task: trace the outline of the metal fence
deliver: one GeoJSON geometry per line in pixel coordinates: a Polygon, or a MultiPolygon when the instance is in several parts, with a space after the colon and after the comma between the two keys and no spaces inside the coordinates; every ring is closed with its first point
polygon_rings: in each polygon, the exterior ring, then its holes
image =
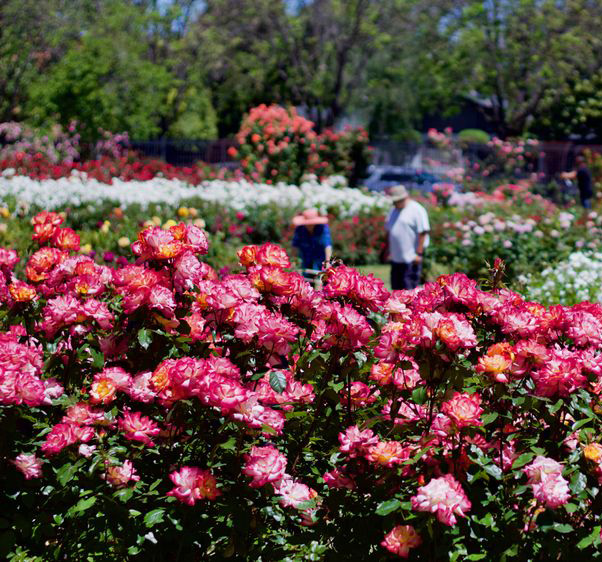
{"type": "MultiPolygon", "coordinates": [[[[378,166],[399,166],[419,169],[433,167],[428,165],[428,161],[438,161],[448,166],[461,165],[463,159],[473,162],[485,160],[491,153],[491,149],[485,144],[470,144],[463,147],[462,151],[455,154],[452,162],[445,162],[445,158],[449,159],[449,153],[432,148],[425,143],[406,143],[384,140],[379,140],[372,143],[373,151],[373,163],[378,166]]],[[[561,172],[573,169],[576,155],[585,149],[591,150],[602,154],[602,145],[592,145],[576,143],[572,141],[541,141],[539,147],[539,156],[533,170],[543,179],[550,180],[554,178],[561,172]]]]}
{"type": "Polygon", "coordinates": [[[171,164],[181,166],[190,165],[199,160],[211,164],[217,164],[228,167],[234,167],[238,164],[228,155],[228,148],[238,146],[234,139],[221,139],[212,141],[202,140],[174,140],[162,138],[164,139],[142,141],[138,140],[130,141],[131,148],[149,157],[162,159],[171,164]]]}

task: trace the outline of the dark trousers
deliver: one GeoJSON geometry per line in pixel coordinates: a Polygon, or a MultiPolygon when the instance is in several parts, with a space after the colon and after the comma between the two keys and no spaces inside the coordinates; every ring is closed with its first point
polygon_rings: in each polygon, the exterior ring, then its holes
{"type": "Polygon", "coordinates": [[[391,262],[391,286],[393,290],[408,289],[414,289],[419,285],[422,271],[422,263],[403,263],[391,262]]]}

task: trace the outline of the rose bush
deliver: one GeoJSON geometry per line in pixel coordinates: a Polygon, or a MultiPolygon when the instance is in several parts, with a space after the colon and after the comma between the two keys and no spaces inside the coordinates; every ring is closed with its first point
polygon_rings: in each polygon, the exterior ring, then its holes
{"type": "Polygon", "coordinates": [[[313,122],[299,115],[293,107],[287,109],[277,105],[262,104],[251,109],[244,118],[236,138],[239,148],[232,147],[229,151],[231,157],[239,159],[242,171],[248,179],[255,182],[299,184],[308,173],[323,178],[334,175],[343,175],[356,181],[366,168],[369,160],[367,132],[363,129],[348,128],[339,133],[329,130],[321,134],[315,132],[313,122]]]}
{"type": "Polygon", "coordinates": [[[446,275],[416,291],[387,293],[380,281],[344,266],[330,267],[319,292],[289,268],[289,256],[277,245],[245,246],[238,254],[245,273],[220,277],[200,258],[209,251],[205,232],[191,224],[144,228],[131,248],[137,263],[109,268],[75,253],[80,242],[58,214],[47,212],[35,216],[32,248],[20,258],[12,249],[1,249],[0,417],[4,433],[0,446],[2,504],[0,550],[8,559],[124,559],[373,560],[394,556],[421,559],[512,559],[545,560],[597,555],[601,544],[599,519],[602,454],[599,399],[602,388],[602,306],[585,303],[547,308],[500,287],[504,264],[498,261],[491,271],[489,292],[461,274],[446,275]]]}

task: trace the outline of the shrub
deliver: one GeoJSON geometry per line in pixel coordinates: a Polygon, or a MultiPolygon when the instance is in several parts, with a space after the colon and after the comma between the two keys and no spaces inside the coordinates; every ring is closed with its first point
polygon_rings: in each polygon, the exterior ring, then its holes
{"type": "Polygon", "coordinates": [[[344,175],[353,182],[363,174],[368,165],[369,155],[367,144],[368,138],[365,130],[349,128],[340,133],[327,130],[320,136],[314,131],[312,122],[298,115],[294,108],[286,109],[277,105],[267,106],[263,104],[253,108],[244,118],[236,138],[240,146],[238,150],[232,147],[229,152],[232,157],[239,158],[243,173],[249,178],[256,182],[264,181],[270,184],[280,182],[299,183],[306,174],[314,174],[321,178],[332,175],[344,175]]]}
{"type": "Polygon", "coordinates": [[[317,143],[318,163],[316,171],[320,177],[342,175],[347,178],[351,186],[356,185],[359,178],[364,177],[370,161],[370,151],[368,145],[368,133],[362,128],[346,127],[342,132],[327,130],[317,137],[317,143]]]}
{"type": "Polygon", "coordinates": [[[276,105],[267,106],[263,104],[252,109],[244,118],[237,136],[240,147],[236,154],[235,148],[232,153],[239,157],[243,172],[255,181],[264,180],[268,183],[283,181],[290,183],[299,183],[303,175],[310,169],[317,169],[319,162],[315,149],[316,135],[311,121],[299,116],[294,108],[286,109],[276,105]]]}
{"type": "Polygon", "coordinates": [[[458,133],[457,138],[460,143],[471,144],[486,144],[489,142],[490,138],[489,134],[483,130],[477,129],[463,129],[458,133]]]}
{"type": "Polygon", "coordinates": [[[415,129],[406,129],[392,135],[393,140],[400,142],[408,143],[413,144],[419,144],[423,141],[423,136],[421,132],[415,129]]]}
{"type": "Polygon", "coordinates": [[[489,293],[461,274],[444,276],[416,291],[388,293],[380,282],[341,265],[327,270],[324,291],[313,290],[299,275],[288,271],[289,257],[275,244],[243,247],[238,254],[246,273],[221,278],[198,258],[208,250],[204,232],[189,225],[144,229],[132,247],[138,263],[112,269],[72,255],[80,242],[53,212],[34,217],[34,244],[26,258],[24,280],[11,275],[20,258],[7,248],[0,252],[2,272],[0,358],[0,415],[4,434],[0,446],[2,505],[1,553],[13,559],[120,559],[374,560],[388,553],[425,559],[542,559],[597,555],[600,546],[599,493],[602,465],[598,404],[601,391],[602,305],[546,308],[500,287],[504,264],[497,261],[490,272],[489,293]]]}

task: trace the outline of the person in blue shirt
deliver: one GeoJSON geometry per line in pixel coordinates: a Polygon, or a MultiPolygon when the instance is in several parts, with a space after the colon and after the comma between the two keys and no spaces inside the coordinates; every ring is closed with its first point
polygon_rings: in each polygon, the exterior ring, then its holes
{"type": "Polygon", "coordinates": [[[320,215],[316,209],[308,209],[293,218],[292,223],[296,227],[293,235],[292,246],[297,249],[302,262],[302,268],[306,270],[322,271],[323,263],[330,261],[332,254],[332,244],[329,226],[328,225],[328,217],[320,215]]]}

